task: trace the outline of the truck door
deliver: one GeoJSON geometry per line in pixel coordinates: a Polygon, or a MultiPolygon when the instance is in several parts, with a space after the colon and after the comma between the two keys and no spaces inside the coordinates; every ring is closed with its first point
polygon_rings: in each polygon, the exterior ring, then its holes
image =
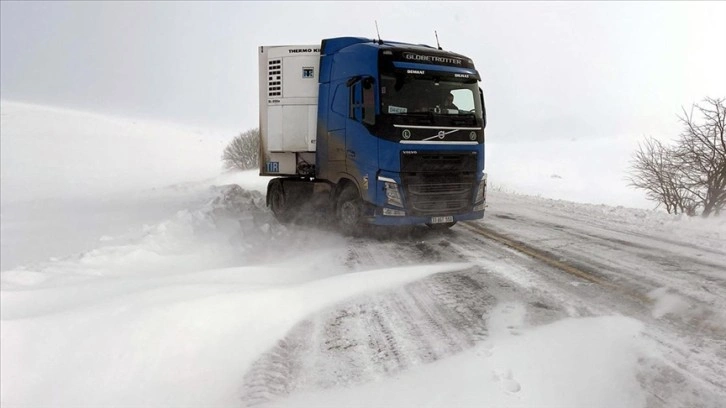
{"type": "Polygon", "coordinates": [[[328,118],[326,139],[327,151],[327,166],[323,166],[329,171],[327,178],[334,178],[334,174],[340,172],[344,172],[345,166],[346,125],[349,109],[349,89],[344,81],[337,85],[332,91],[330,101],[331,109],[328,118]]]}
{"type": "Polygon", "coordinates": [[[350,97],[349,112],[346,130],[346,167],[348,172],[352,174],[362,171],[364,167],[377,166],[377,141],[370,133],[367,126],[375,124],[375,91],[374,80],[371,76],[358,77],[351,78],[348,82],[350,89],[350,97]]]}

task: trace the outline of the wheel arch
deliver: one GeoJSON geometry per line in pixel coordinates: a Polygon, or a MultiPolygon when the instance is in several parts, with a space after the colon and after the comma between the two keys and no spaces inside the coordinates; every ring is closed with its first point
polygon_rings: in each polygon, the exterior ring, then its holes
{"type": "Polygon", "coordinates": [[[355,179],[351,176],[346,174],[342,176],[335,185],[335,187],[332,192],[332,198],[333,202],[337,201],[337,200],[341,193],[343,191],[350,186],[351,186],[357,190],[359,196],[361,196],[361,191],[359,186],[355,179]]]}

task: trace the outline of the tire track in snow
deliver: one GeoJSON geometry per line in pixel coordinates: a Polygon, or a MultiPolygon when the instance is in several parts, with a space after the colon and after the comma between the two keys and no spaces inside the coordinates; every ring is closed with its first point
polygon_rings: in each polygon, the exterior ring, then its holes
{"type": "Polygon", "coordinates": [[[487,316],[499,301],[499,285],[486,286],[486,271],[476,268],[464,271],[440,274],[385,292],[354,299],[312,316],[292,329],[284,339],[257,360],[246,376],[241,399],[246,406],[253,406],[268,401],[284,397],[295,391],[310,390],[357,384],[384,377],[458,353],[487,338],[487,316]],[[290,360],[288,364],[279,364],[281,355],[290,360]]]}
{"type": "MultiPolygon", "coordinates": [[[[436,275],[391,291],[355,299],[311,316],[291,330],[282,342],[258,358],[246,376],[241,397],[244,405],[251,406],[282,398],[294,392],[357,384],[381,378],[455,354],[488,337],[487,320],[495,306],[505,302],[526,300],[525,324],[538,325],[570,316],[594,316],[623,312],[645,322],[651,327],[645,335],[661,343],[666,350],[679,356],[674,362],[649,359],[642,360],[644,374],[640,381],[650,395],[648,406],[662,406],[664,398],[670,406],[711,406],[721,393],[718,385],[702,386],[702,380],[707,377],[724,378],[724,372],[698,356],[681,356],[686,350],[671,337],[685,326],[669,320],[658,320],[650,316],[651,299],[644,299],[643,287],[636,286],[623,292],[614,288],[629,283],[625,277],[632,274],[618,257],[615,263],[601,263],[596,249],[605,246],[611,250],[650,252],[645,246],[632,245],[602,236],[573,235],[569,227],[529,226],[531,233],[549,227],[549,236],[575,246],[564,246],[568,259],[595,280],[563,273],[556,266],[514,251],[503,244],[490,241],[462,225],[443,233],[414,234],[383,239],[353,239],[348,242],[348,269],[359,270],[427,262],[479,260],[481,267],[461,272],[436,275]],[[697,361],[698,374],[688,374],[689,362],[697,361]],[[490,263],[502,269],[493,274],[487,268],[490,263]],[[291,361],[286,365],[278,363],[281,355],[291,361]],[[636,296],[622,296],[637,287],[636,296]],[[572,253],[579,248],[584,248],[585,252],[572,253]]],[[[548,257],[557,259],[561,249],[552,246],[549,240],[535,241],[548,257]]],[[[719,355],[706,347],[706,355],[719,355]]]]}
{"type": "MultiPolygon", "coordinates": [[[[502,302],[520,302],[525,291],[528,303],[524,305],[528,324],[548,323],[568,316],[568,312],[540,293],[529,291],[483,267],[475,267],[467,270],[434,275],[399,288],[350,300],[312,316],[292,329],[282,342],[259,358],[246,375],[241,398],[244,405],[253,406],[284,397],[293,392],[357,384],[378,379],[459,353],[488,338],[488,321],[490,313],[502,302]],[[279,355],[286,355],[292,362],[287,366],[276,364],[279,355]]],[[[355,262],[347,266],[355,269],[418,263],[423,259],[433,262],[459,262],[471,258],[451,242],[470,241],[471,236],[453,231],[446,231],[373,242],[357,239],[350,240],[349,254],[355,254],[355,262]]],[[[493,252],[502,252],[501,248],[490,247],[493,252]]]]}
{"type": "MultiPolygon", "coordinates": [[[[570,294],[555,296],[570,304],[582,303],[586,309],[597,315],[619,313],[633,317],[646,323],[645,335],[661,347],[666,358],[644,358],[641,362],[644,371],[638,377],[649,396],[647,407],[673,406],[717,407],[726,395],[726,388],[723,380],[726,376],[726,368],[720,363],[726,356],[723,339],[726,334],[721,312],[713,309],[710,301],[706,303],[701,299],[686,296],[689,311],[670,316],[655,316],[652,311],[657,305],[657,299],[651,297],[649,291],[659,286],[643,285],[642,278],[624,259],[624,255],[633,255],[653,263],[659,263],[671,269],[663,268],[661,280],[668,279],[669,273],[684,273],[681,262],[686,263],[686,258],[656,249],[647,251],[645,246],[620,244],[596,234],[592,236],[563,227],[559,231],[577,236],[569,239],[576,246],[564,249],[569,259],[565,261],[546,262],[552,267],[570,274],[570,266],[579,270],[571,275],[592,275],[590,288],[566,287],[557,275],[541,275],[547,279],[537,279],[542,289],[553,294],[563,291],[570,294]],[[622,255],[607,266],[597,261],[602,255],[597,248],[601,248],[604,240],[608,248],[621,251],[622,255]],[[609,273],[597,273],[598,269],[609,273]]],[[[505,238],[496,241],[529,256],[535,255],[534,259],[545,258],[557,258],[558,250],[519,251],[521,247],[528,249],[529,245],[505,238]]],[[[490,232],[486,227],[466,228],[476,235],[481,230],[490,232]]],[[[494,238],[502,237],[498,231],[485,235],[494,238]]],[[[700,266],[708,268],[715,267],[710,263],[701,261],[700,266]]],[[[536,246],[547,248],[548,241],[541,241],[536,246]]],[[[457,240],[458,245],[468,245],[464,240],[457,240]]]]}

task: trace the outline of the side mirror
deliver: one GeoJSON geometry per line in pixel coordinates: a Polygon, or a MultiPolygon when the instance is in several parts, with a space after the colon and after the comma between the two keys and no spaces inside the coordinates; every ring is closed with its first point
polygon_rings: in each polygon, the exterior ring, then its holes
{"type": "Polygon", "coordinates": [[[481,103],[482,111],[482,118],[483,122],[482,126],[483,130],[486,127],[487,121],[486,109],[484,101],[483,92],[481,88],[479,88],[480,99],[481,103]]]}
{"type": "Polygon", "coordinates": [[[356,76],[349,78],[347,82],[346,83],[347,87],[350,87],[361,79],[361,76],[356,76]]]}
{"type": "Polygon", "coordinates": [[[371,77],[367,77],[363,80],[362,85],[363,83],[363,88],[367,90],[371,88],[373,84],[374,81],[373,80],[371,77]]]}

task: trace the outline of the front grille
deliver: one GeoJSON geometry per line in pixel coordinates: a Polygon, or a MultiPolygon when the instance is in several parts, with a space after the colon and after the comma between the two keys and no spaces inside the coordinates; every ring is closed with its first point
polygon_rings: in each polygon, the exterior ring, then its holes
{"type": "Polygon", "coordinates": [[[408,185],[408,191],[413,194],[427,195],[430,194],[459,194],[470,191],[472,186],[471,183],[453,183],[449,184],[426,184],[408,185]]]}
{"type": "Polygon", "coordinates": [[[425,153],[427,154],[402,154],[401,160],[402,168],[402,186],[404,190],[407,210],[411,215],[426,216],[451,215],[472,210],[477,160],[476,154],[425,153]]]}
{"type": "Polygon", "coordinates": [[[461,200],[456,200],[448,201],[444,200],[428,201],[421,200],[414,203],[413,211],[411,211],[412,215],[429,215],[433,216],[442,215],[451,215],[463,212],[467,208],[467,204],[461,200]]]}
{"type": "Polygon", "coordinates": [[[477,157],[476,152],[463,154],[459,153],[455,154],[447,153],[425,153],[405,153],[401,154],[401,173],[443,173],[468,172],[475,173],[477,166],[477,157]]]}
{"type": "Polygon", "coordinates": [[[410,212],[414,215],[448,215],[461,212],[472,206],[472,193],[473,183],[453,183],[449,184],[433,183],[426,183],[425,179],[409,179],[404,181],[404,186],[406,193],[407,201],[410,212]]]}

